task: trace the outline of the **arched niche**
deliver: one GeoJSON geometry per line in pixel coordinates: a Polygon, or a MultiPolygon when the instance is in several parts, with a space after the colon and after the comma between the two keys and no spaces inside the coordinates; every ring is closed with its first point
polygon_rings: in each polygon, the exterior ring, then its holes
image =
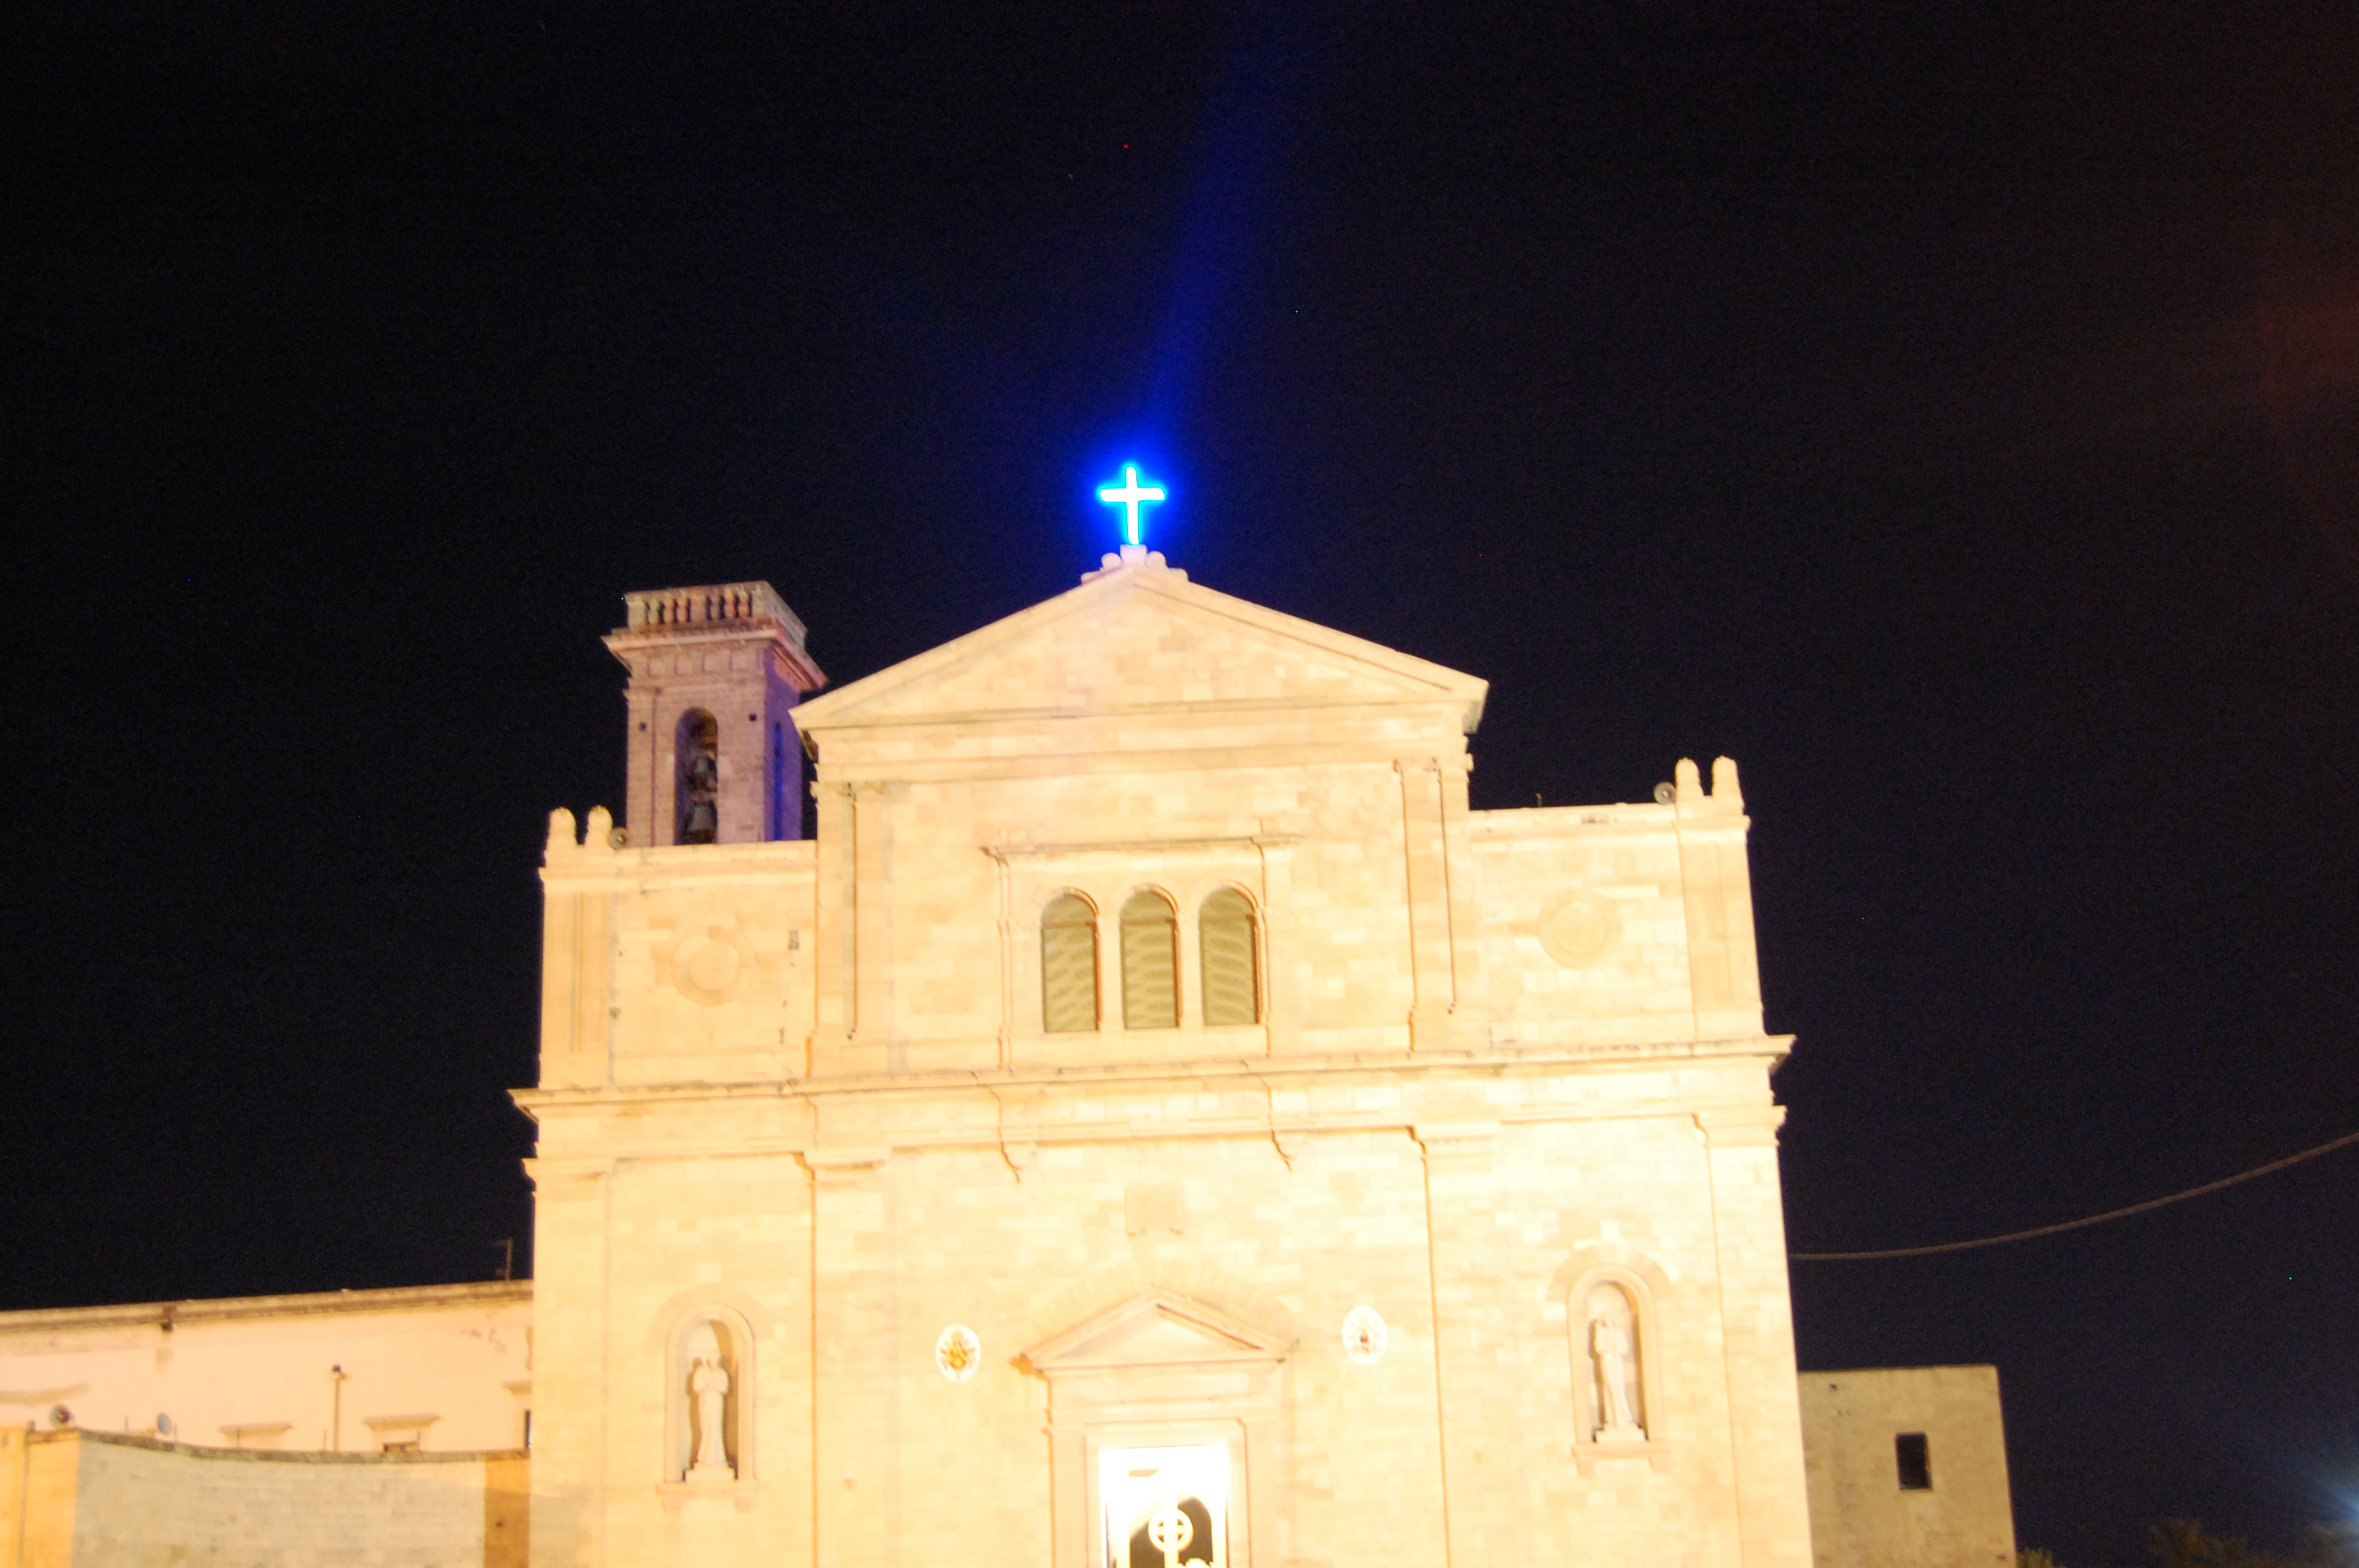
{"type": "Polygon", "coordinates": [[[1658,1463],[1671,1437],[1674,1422],[1664,1390],[1665,1332],[1661,1305],[1669,1282],[1658,1267],[1621,1248],[1582,1248],[1549,1283],[1549,1295],[1565,1314],[1574,1453],[1586,1465],[1597,1459],[1628,1455],[1658,1463]]]}
{"type": "Polygon", "coordinates": [[[712,713],[698,708],[682,714],[676,726],[674,800],[675,818],[674,844],[709,844],[718,840],[718,724],[712,713]]]}
{"type": "Polygon", "coordinates": [[[747,1485],[755,1479],[755,1412],[757,1395],[756,1338],[746,1317],[730,1307],[703,1303],[679,1314],[666,1337],[663,1483],[698,1489],[747,1485]]]}
{"type": "Polygon", "coordinates": [[[1647,1416],[1641,1373],[1646,1356],[1653,1350],[1643,1329],[1633,1288],[1625,1281],[1602,1276],[1569,1303],[1569,1311],[1580,1320],[1580,1347],[1588,1358],[1588,1405],[1581,1423],[1592,1439],[1601,1443],[1646,1440],[1647,1416]]]}

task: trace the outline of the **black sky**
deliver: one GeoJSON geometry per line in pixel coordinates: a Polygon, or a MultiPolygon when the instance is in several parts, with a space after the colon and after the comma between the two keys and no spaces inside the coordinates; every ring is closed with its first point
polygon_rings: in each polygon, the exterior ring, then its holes
{"type": "MultiPolygon", "coordinates": [[[[1799,1037],[1780,1079],[1790,1238],[1805,1250],[1904,1245],[2033,1226],[2172,1191],[2359,1128],[2359,26],[2341,6],[1761,6],[1647,4],[1487,6],[661,7],[661,21],[551,5],[82,6],[0,39],[0,497],[9,515],[5,901],[0,904],[0,1308],[484,1278],[528,1223],[528,1126],[504,1097],[533,1070],[538,847],[549,806],[621,803],[619,671],[597,643],[628,588],[764,576],[780,587],[839,682],[1069,587],[1111,538],[1088,490],[1130,451],[1176,492],[1155,541],[1202,582],[1490,678],[1475,804],[1643,799],[1681,754],[1744,766],[1771,1025],[1799,1037]]],[[[2272,1539],[2359,1501],[2359,1152],[2062,1240],[1920,1262],[1797,1266],[1805,1366],[1994,1361],[2003,1373],[2020,1535],[2081,1567],[2136,1563],[2145,1524],[2174,1512],[2272,1539]]]]}

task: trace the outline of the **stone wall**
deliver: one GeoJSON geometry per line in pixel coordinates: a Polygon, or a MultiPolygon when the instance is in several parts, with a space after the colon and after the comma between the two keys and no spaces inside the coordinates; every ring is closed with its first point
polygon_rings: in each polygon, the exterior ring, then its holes
{"type": "Polygon", "coordinates": [[[226,1448],[374,1452],[395,1441],[444,1453],[496,1451],[522,1445],[530,1398],[533,1287],[518,1281],[0,1313],[0,1426],[73,1426],[86,1431],[150,1435],[226,1448]]]}
{"type": "Polygon", "coordinates": [[[1989,1365],[1812,1372],[1799,1376],[1812,1535],[1817,1568],[2004,1568],[2016,1563],[2016,1549],[1996,1368],[1989,1365]],[[1928,1487],[1902,1486],[1895,1442],[1905,1433],[1924,1436],[1928,1487]]]}
{"type": "Polygon", "coordinates": [[[201,1449],[156,1439],[68,1430],[50,1433],[0,1429],[0,1550],[12,1568],[523,1568],[527,1559],[528,1456],[518,1454],[342,1454],[201,1449]]]}
{"type": "MultiPolygon", "coordinates": [[[[1202,588],[1146,551],[1126,551],[1071,592],[797,708],[816,768],[814,842],[647,847],[600,812],[551,815],[541,1085],[516,1097],[537,1121],[536,1555],[541,1568],[794,1568],[964,1559],[1107,1568],[1138,1483],[1182,1449],[1224,1501],[1220,1525],[1235,1563],[1638,1562],[1670,1568],[1806,1568],[1810,1555],[1769,1076],[1789,1042],[1763,1033],[1736,770],[1682,762],[1652,803],[1475,814],[1466,784],[1484,682],[1202,588]],[[1258,992],[1247,1021],[1205,1003],[1204,909],[1248,900],[1258,992]],[[1058,926],[1094,935],[1096,1009],[1049,1014],[1042,919],[1071,900],[1095,915],[1058,926]],[[729,1405],[709,1418],[731,1461],[690,1464],[691,1336],[726,1364],[729,1405]],[[1592,1392],[1636,1370],[1637,1419],[1599,1420],[1592,1392]],[[1380,1359],[1347,1352],[1346,1323],[1366,1310],[1391,1327],[1380,1359]],[[1597,1353],[1601,1326],[1636,1349],[1597,1353]]],[[[1060,996],[1090,973],[1060,939],[1060,996]]]]}

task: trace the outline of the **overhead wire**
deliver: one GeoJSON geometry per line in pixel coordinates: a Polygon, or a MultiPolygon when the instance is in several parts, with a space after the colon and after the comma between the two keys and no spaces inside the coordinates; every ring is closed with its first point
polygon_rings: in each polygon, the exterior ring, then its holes
{"type": "Polygon", "coordinates": [[[1788,1252],[1789,1261],[1844,1261],[1886,1260],[1951,1253],[2002,1245],[2082,1229],[2158,1209],[2261,1177],[2359,1142],[2359,1130],[2249,1170],[2174,1194],[2070,1221],[1974,1239],[1916,1247],[1841,1252],[1788,1252]]]}

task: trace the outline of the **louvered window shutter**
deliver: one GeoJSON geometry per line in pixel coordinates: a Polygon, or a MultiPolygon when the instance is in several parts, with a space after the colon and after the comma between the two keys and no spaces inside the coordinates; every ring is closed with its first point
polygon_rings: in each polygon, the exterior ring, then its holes
{"type": "Polygon", "coordinates": [[[1096,918],[1094,910],[1082,899],[1067,893],[1053,901],[1043,914],[1041,927],[1041,959],[1043,1026],[1047,1033],[1094,1031],[1099,1025],[1096,918]]]}
{"type": "Polygon", "coordinates": [[[1200,937],[1203,1021],[1206,1025],[1249,1025],[1258,1022],[1257,943],[1252,902],[1234,889],[1223,889],[1206,899],[1200,911],[1200,937]]]}
{"type": "Polygon", "coordinates": [[[1169,903],[1153,892],[1142,891],[1125,903],[1121,921],[1125,1028],[1136,1030],[1178,1027],[1176,915],[1169,903]]]}

